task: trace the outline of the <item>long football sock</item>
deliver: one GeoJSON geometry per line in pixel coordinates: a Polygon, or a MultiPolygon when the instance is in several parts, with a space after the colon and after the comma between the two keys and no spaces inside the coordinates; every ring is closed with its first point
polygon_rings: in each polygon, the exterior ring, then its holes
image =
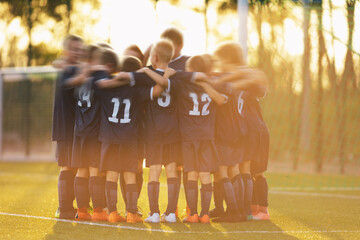
{"type": "Polygon", "coordinates": [[[90,196],[92,200],[93,208],[96,209],[104,209],[106,206],[105,187],[105,177],[101,176],[90,176],[89,181],[89,186],[90,196]]]}
{"type": "Polygon", "coordinates": [[[240,213],[244,214],[244,183],[242,178],[240,174],[239,174],[235,176],[231,179],[234,191],[235,194],[238,207],[240,213]]]}
{"type": "Polygon", "coordinates": [[[202,184],[201,189],[201,210],[200,217],[204,216],[209,214],[209,210],[211,201],[212,193],[212,184],[210,183],[208,184],[202,184]]]}
{"type": "Polygon", "coordinates": [[[58,190],[59,204],[60,212],[63,212],[70,211],[74,209],[73,205],[74,197],[75,199],[74,188],[74,175],[72,171],[61,171],[59,175],[58,184],[58,190]]]}
{"type": "Polygon", "coordinates": [[[221,187],[221,183],[218,181],[214,181],[213,186],[213,191],[214,199],[215,209],[218,209],[224,211],[223,202],[224,197],[223,188],[221,187]]]}
{"type": "Polygon", "coordinates": [[[165,214],[168,215],[171,213],[175,213],[178,202],[179,187],[179,183],[178,178],[169,178],[167,179],[168,195],[168,204],[165,214]]]}
{"type": "Polygon", "coordinates": [[[105,185],[105,189],[107,205],[109,212],[110,213],[116,211],[117,211],[117,182],[106,181],[105,185]]]}
{"type": "Polygon", "coordinates": [[[198,213],[197,211],[198,193],[198,185],[197,181],[193,181],[189,180],[187,182],[187,186],[186,190],[187,194],[187,203],[190,209],[190,215],[193,215],[198,213]]]}
{"type": "Polygon", "coordinates": [[[250,174],[241,174],[244,184],[244,211],[246,215],[252,215],[251,204],[252,200],[253,186],[253,182],[252,178],[250,174]]]}
{"type": "Polygon", "coordinates": [[[256,177],[254,178],[253,179],[253,192],[252,201],[252,205],[258,205],[259,203],[258,195],[257,190],[258,186],[257,185],[257,181],[256,177]]]}
{"type": "Polygon", "coordinates": [[[148,183],[148,193],[149,205],[151,213],[152,214],[156,213],[160,213],[159,206],[159,189],[160,183],[158,182],[153,181],[148,183]]]}
{"type": "Polygon", "coordinates": [[[76,200],[78,208],[88,208],[89,206],[90,199],[89,186],[89,180],[88,178],[80,177],[75,177],[74,184],[74,185],[76,200]]]}
{"type": "Polygon", "coordinates": [[[229,178],[225,178],[223,179],[222,179],[218,182],[221,184],[224,194],[225,200],[227,207],[227,212],[229,212],[234,213],[238,211],[238,208],[236,199],[234,191],[233,186],[231,183],[229,178]]]}
{"type": "Polygon", "coordinates": [[[266,207],[268,207],[268,186],[267,179],[261,175],[256,177],[255,186],[255,191],[258,197],[258,200],[259,206],[266,207]]]}
{"type": "Polygon", "coordinates": [[[131,213],[136,214],[137,212],[137,206],[138,194],[137,185],[135,184],[127,184],[126,187],[126,195],[127,201],[126,210],[131,213]]]}

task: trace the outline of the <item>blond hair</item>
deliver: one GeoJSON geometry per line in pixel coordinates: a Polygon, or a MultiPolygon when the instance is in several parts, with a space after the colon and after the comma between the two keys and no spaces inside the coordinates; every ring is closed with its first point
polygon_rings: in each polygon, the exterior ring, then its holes
{"type": "Polygon", "coordinates": [[[226,64],[230,64],[239,66],[240,65],[245,65],[245,62],[243,52],[241,45],[235,42],[224,42],[217,46],[216,51],[215,49],[214,56],[217,58],[222,62],[226,64]]]}
{"type": "Polygon", "coordinates": [[[164,39],[157,41],[152,47],[151,54],[151,55],[156,54],[159,58],[160,61],[166,63],[170,62],[171,58],[172,59],[174,52],[174,48],[172,42],[168,40],[164,39]]]}
{"type": "Polygon", "coordinates": [[[202,54],[204,55],[196,55],[189,58],[186,62],[186,69],[190,71],[202,72],[207,73],[211,72],[212,68],[212,61],[211,56],[207,54],[202,54]]]}

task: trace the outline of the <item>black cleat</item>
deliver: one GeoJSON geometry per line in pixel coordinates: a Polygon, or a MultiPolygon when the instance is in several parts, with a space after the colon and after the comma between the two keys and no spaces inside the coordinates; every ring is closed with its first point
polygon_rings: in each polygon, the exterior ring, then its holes
{"type": "Polygon", "coordinates": [[[237,222],[242,222],[247,220],[245,215],[244,215],[237,213],[232,213],[226,212],[226,213],[219,217],[212,220],[214,222],[228,222],[232,223],[237,222]]]}
{"type": "Polygon", "coordinates": [[[225,214],[224,209],[216,208],[212,209],[209,212],[210,219],[211,218],[218,218],[224,215],[225,214]]]}

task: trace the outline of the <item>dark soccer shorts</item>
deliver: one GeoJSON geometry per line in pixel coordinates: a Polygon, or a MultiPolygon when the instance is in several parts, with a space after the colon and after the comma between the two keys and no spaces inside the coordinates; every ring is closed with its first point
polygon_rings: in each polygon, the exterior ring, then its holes
{"type": "Polygon", "coordinates": [[[181,145],[178,141],[178,143],[160,144],[146,144],[146,166],[148,167],[152,165],[156,165],[161,164],[166,166],[167,164],[175,162],[176,162],[178,166],[180,164],[181,154],[182,154],[181,149],[181,145]]]}
{"type": "Polygon", "coordinates": [[[239,147],[228,146],[228,145],[220,143],[216,143],[216,146],[219,157],[219,165],[222,166],[233,166],[244,161],[244,148],[243,146],[239,147]]]}
{"type": "Polygon", "coordinates": [[[218,163],[219,159],[215,144],[215,142],[211,140],[203,140],[201,141],[182,142],[182,146],[183,166],[184,172],[189,172],[193,171],[202,172],[216,172],[218,169],[218,163]]]}
{"type": "Polygon", "coordinates": [[[103,171],[127,172],[138,172],[138,164],[140,155],[138,151],[138,144],[137,142],[121,144],[116,144],[106,143],[102,142],[101,147],[101,159],[100,170],[103,171]]]}
{"type": "Polygon", "coordinates": [[[269,151],[269,135],[268,131],[256,132],[250,131],[247,136],[245,146],[245,160],[247,161],[251,161],[251,173],[254,174],[265,172],[267,170],[269,151]]]}
{"type": "Polygon", "coordinates": [[[97,136],[74,136],[72,156],[71,166],[75,168],[86,168],[90,167],[99,168],[100,166],[100,158],[101,142],[99,141],[97,136]]]}
{"type": "Polygon", "coordinates": [[[56,161],[58,162],[58,166],[63,167],[71,167],[72,149],[73,142],[71,141],[57,141],[56,152],[56,161]]]}

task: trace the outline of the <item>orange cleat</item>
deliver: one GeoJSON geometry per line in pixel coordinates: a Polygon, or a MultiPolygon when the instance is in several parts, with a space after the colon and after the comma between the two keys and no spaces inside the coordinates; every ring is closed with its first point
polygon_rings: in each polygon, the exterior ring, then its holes
{"type": "Polygon", "coordinates": [[[201,223],[210,223],[210,219],[209,215],[206,214],[201,217],[199,217],[200,224],[201,223]]]}
{"type": "Polygon", "coordinates": [[[135,214],[128,212],[127,215],[126,222],[131,223],[143,222],[143,220],[141,216],[139,214],[135,213],[135,214]]]}
{"type": "Polygon", "coordinates": [[[253,220],[270,220],[270,216],[268,210],[268,208],[266,207],[259,206],[259,210],[257,214],[253,216],[253,220]]]}
{"type": "Polygon", "coordinates": [[[119,214],[117,211],[112,211],[114,212],[111,212],[108,218],[108,221],[112,223],[121,222],[125,222],[126,220],[125,218],[120,215],[119,214]]]}
{"type": "Polygon", "coordinates": [[[91,217],[91,220],[95,222],[100,221],[108,221],[109,219],[109,215],[105,210],[101,209],[94,209],[93,213],[91,217]]]}
{"type": "Polygon", "coordinates": [[[75,218],[76,219],[74,220],[81,221],[91,220],[91,216],[88,211],[87,208],[78,208],[77,211],[75,218]]]}
{"type": "Polygon", "coordinates": [[[199,218],[198,214],[193,214],[195,215],[190,215],[186,216],[183,220],[183,223],[197,223],[199,222],[199,218]]]}

